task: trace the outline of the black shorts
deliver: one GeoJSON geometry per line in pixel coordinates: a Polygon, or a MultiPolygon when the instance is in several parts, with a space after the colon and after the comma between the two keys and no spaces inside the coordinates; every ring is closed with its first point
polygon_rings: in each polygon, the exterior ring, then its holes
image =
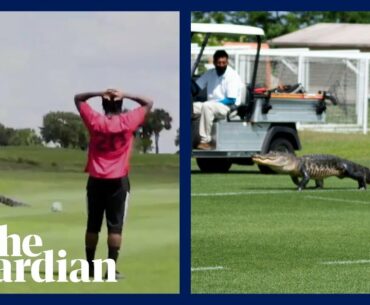
{"type": "Polygon", "coordinates": [[[104,213],[105,211],[108,233],[121,233],[122,231],[125,217],[128,206],[128,202],[130,187],[128,177],[124,177],[115,179],[102,179],[89,176],[87,187],[87,209],[88,213],[87,226],[87,232],[94,233],[99,233],[101,229],[104,213]]]}

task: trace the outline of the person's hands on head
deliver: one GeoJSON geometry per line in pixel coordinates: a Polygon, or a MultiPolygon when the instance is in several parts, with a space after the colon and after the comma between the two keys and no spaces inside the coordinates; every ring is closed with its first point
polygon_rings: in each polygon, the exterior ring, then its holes
{"type": "Polygon", "coordinates": [[[113,89],[108,89],[104,91],[102,95],[102,98],[106,100],[114,100],[115,96],[115,91],[117,90],[113,89]]]}
{"type": "Polygon", "coordinates": [[[125,93],[124,95],[123,91],[118,90],[114,90],[114,101],[122,101],[125,96],[125,93]]]}

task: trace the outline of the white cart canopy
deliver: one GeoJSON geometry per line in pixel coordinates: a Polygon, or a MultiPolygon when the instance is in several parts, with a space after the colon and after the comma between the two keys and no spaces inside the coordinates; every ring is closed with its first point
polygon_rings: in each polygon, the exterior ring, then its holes
{"type": "Polygon", "coordinates": [[[211,33],[226,34],[249,35],[254,35],[263,36],[265,32],[261,29],[256,27],[240,25],[228,24],[222,24],[202,23],[192,23],[191,26],[191,32],[202,33],[211,33]]]}

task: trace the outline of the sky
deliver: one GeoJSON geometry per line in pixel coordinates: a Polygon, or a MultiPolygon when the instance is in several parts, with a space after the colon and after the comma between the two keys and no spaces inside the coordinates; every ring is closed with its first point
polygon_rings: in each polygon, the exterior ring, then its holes
{"type": "MultiPolygon", "coordinates": [[[[148,96],[154,100],[154,108],[162,108],[169,112],[173,119],[172,129],[161,131],[159,145],[160,153],[173,153],[178,149],[174,144],[179,121],[179,12],[0,12],[0,123],[8,127],[17,128],[32,128],[38,130],[42,125],[42,116],[51,111],[70,111],[77,114],[73,99],[76,93],[91,91],[100,91],[110,88],[116,88],[130,93],[148,96]]],[[[100,99],[95,98],[88,102],[98,111],[102,111],[100,99]]],[[[127,108],[133,108],[136,103],[124,101],[127,108]]]]}

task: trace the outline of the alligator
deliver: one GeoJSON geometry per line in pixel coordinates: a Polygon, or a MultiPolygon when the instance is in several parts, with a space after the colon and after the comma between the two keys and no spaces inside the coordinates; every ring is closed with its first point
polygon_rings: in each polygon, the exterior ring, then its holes
{"type": "Polygon", "coordinates": [[[366,184],[370,184],[370,169],[354,162],[333,155],[321,154],[314,154],[298,157],[291,153],[275,152],[271,152],[266,154],[256,154],[252,156],[252,159],[256,164],[266,166],[278,173],[290,175],[294,183],[298,186],[298,190],[300,191],[306,187],[310,179],[314,179],[316,184],[316,188],[323,188],[323,179],[331,176],[335,176],[341,179],[347,177],[358,181],[358,188],[365,190],[366,188],[366,184]],[[301,181],[298,180],[302,177],[301,181]]]}
{"type": "Polygon", "coordinates": [[[8,206],[14,207],[25,206],[30,206],[29,204],[25,203],[9,198],[2,195],[0,195],[0,203],[2,203],[8,206]]]}

